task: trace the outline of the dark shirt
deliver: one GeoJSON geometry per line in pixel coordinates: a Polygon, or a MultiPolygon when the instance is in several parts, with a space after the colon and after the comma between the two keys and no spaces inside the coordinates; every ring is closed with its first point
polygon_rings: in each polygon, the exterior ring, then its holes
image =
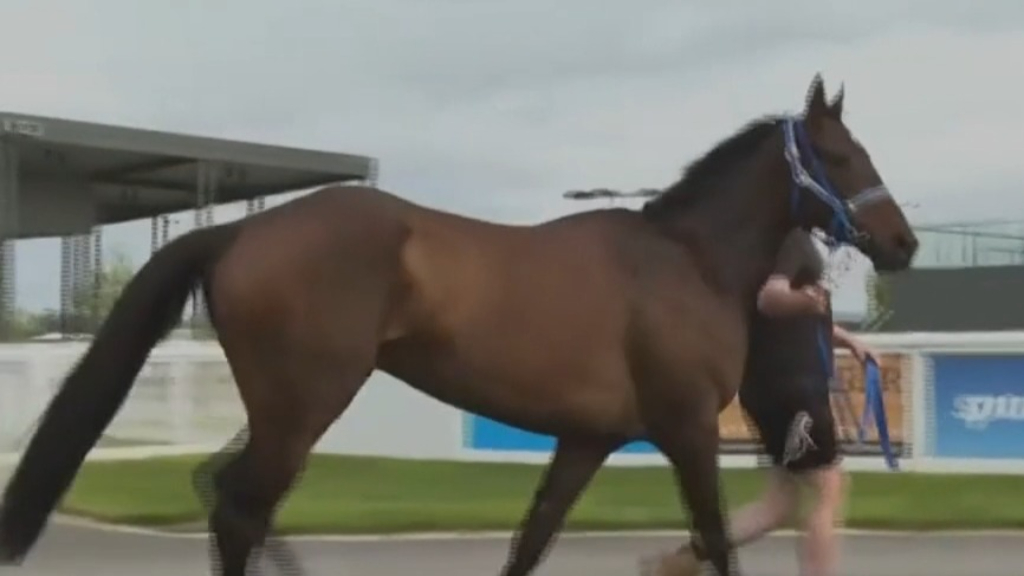
{"type": "MultiPolygon", "coordinates": [[[[808,380],[824,382],[829,378],[833,359],[832,332],[832,313],[830,299],[826,315],[804,314],[781,317],[769,317],[757,312],[751,325],[749,350],[746,369],[745,382],[808,380]]],[[[794,289],[819,282],[823,273],[824,263],[809,234],[802,230],[796,230],[787,237],[778,255],[773,274],[787,277],[794,289]]]]}

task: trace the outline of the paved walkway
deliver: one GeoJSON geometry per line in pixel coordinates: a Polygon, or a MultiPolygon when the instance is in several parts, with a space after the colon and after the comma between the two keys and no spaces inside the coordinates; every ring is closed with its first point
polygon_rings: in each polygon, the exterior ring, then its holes
{"type": "MultiPolygon", "coordinates": [[[[0,574],[15,576],[80,576],[84,574],[171,576],[198,576],[207,574],[205,539],[173,539],[56,525],[50,529],[27,563],[19,569],[0,568],[0,574]]],[[[848,536],[845,561],[842,576],[1011,576],[1022,573],[1024,562],[1024,536],[954,536],[924,535],[920,536],[848,536]]],[[[476,576],[497,575],[507,547],[505,539],[478,540],[345,542],[294,542],[309,576],[476,576]]],[[[677,546],[678,540],[665,537],[625,537],[620,536],[566,537],[559,542],[537,576],[633,576],[637,557],[677,546]]],[[[742,553],[743,567],[747,576],[792,576],[797,573],[792,537],[775,537],[751,547],[742,553]]],[[[276,574],[273,569],[262,572],[268,576],[276,574]]]]}

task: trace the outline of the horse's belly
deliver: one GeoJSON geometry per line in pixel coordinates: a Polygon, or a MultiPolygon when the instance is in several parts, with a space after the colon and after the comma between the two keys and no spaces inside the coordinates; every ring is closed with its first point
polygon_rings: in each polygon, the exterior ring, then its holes
{"type": "Polygon", "coordinates": [[[624,363],[607,358],[575,363],[566,354],[552,354],[548,361],[536,360],[517,362],[515,354],[488,354],[420,344],[401,351],[402,346],[392,346],[382,354],[381,369],[422,392],[446,404],[534,432],[557,435],[571,433],[635,435],[640,427],[633,387],[624,363]]]}
{"type": "Polygon", "coordinates": [[[528,380],[506,380],[500,390],[475,398],[475,406],[466,408],[483,416],[536,432],[555,435],[575,433],[586,434],[633,435],[640,431],[639,416],[631,382],[625,378],[620,379],[591,377],[547,382],[548,387],[537,386],[528,380]]]}
{"type": "Polygon", "coordinates": [[[548,433],[587,431],[614,433],[637,428],[634,392],[625,357],[624,336],[628,319],[628,300],[622,275],[603,250],[593,251],[594,237],[535,232],[472,229],[455,225],[443,229],[436,227],[416,231],[402,255],[409,282],[404,329],[393,333],[402,335],[385,345],[381,368],[423,392],[446,403],[523,428],[548,433]],[[569,257],[571,251],[589,250],[591,257],[569,257]]]}

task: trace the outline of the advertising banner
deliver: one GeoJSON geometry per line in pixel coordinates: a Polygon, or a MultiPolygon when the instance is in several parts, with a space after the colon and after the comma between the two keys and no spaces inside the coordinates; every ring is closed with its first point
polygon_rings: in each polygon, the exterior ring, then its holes
{"type": "MultiPolygon", "coordinates": [[[[876,455],[881,453],[878,435],[871,420],[868,424],[863,444],[858,443],[858,430],[865,403],[865,380],[863,368],[851,354],[836,355],[835,373],[837,389],[832,394],[832,402],[840,439],[845,453],[852,455],[862,454],[876,455]]],[[[879,359],[883,397],[891,444],[896,456],[903,456],[906,448],[905,429],[905,416],[908,412],[911,395],[905,393],[911,385],[909,356],[898,353],[884,353],[879,359]]]]}
{"type": "MultiPolygon", "coordinates": [[[[863,367],[850,354],[837,354],[835,360],[835,389],[832,394],[833,411],[838,429],[838,435],[845,453],[851,455],[876,455],[882,453],[876,430],[869,425],[863,444],[858,442],[858,425],[864,412],[865,398],[865,380],[863,367]]],[[[885,353],[879,358],[883,395],[891,442],[896,455],[902,456],[905,448],[904,435],[904,416],[909,395],[904,396],[904,390],[910,384],[909,359],[906,355],[898,353],[885,353]]],[[[736,397],[720,416],[720,431],[722,439],[722,453],[749,454],[757,452],[757,438],[753,429],[749,427],[736,397]]]]}
{"type": "Polygon", "coordinates": [[[933,419],[932,442],[933,456],[956,458],[1003,459],[1024,458],[1024,357],[1018,354],[939,354],[931,356],[933,381],[933,419]]]}

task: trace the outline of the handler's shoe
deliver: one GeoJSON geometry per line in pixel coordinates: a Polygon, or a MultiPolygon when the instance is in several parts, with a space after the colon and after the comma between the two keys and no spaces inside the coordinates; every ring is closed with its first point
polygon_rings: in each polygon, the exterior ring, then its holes
{"type": "Polygon", "coordinates": [[[639,569],[640,576],[699,576],[701,564],[689,550],[680,550],[672,553],[665,553],[641,559],[639,569]]]}

